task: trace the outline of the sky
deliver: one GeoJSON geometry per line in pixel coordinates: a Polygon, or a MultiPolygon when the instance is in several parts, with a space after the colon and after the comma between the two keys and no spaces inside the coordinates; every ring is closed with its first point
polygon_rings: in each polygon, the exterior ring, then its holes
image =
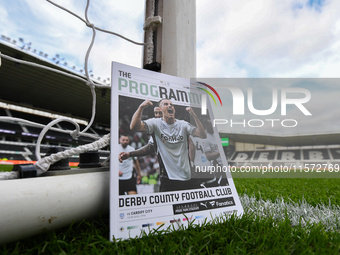
{"type": "MultiPolygon", "coordinates": [[[[197,77],[240,77],[244,78],[265,77],[279,78],[284,77],[307,77],[312,78],[338,77],[340,62],[340,1],[332,0],[240,0],[236,1],[228,0],[209,1],[205,0],[196,0],[197,41],[197,77]]],[[[44,0],[0,0],[0,33],[16,41],[21,37],[26,43],[31,42],[31,47],[48,54],[50,59],[57,54],[67,62],[69,66],[75,66],[79,69],[83,69],[86,50],[91,40],[92,30],[78,19],[44,0]]],[[[116,32],[139,42],[143,42],[144,0],[117,1],[91,0],[88,15],[91,23],[99,27],[116,32]]],[[[112,60],[141,68],[142,56],[142,46],[132,44],[112,35],[98,32],[90,59],[90,67],[94,74],[103,78],[110,77],[110,64],[112,60]]],[[[58,4],[63,6],[84,18],[86,1],[54,0],[58,4]]]]}
{"type": "MultiPolygon", "coordinates": [[[[196,0],[197,77],[236,78],[338,78],[340,63],[340,0],[237,0],[218,0],[214,1],[196,0]]],[[[77,70],[84,69],[84,61],[86,52],[92,38],[92,30],[78,19],[44,0],[0,0],[0,34],[17,41],[17,45],[23,45],[18,38],[23,38],[26,44],[31,43],[31,49],[48,54],[49,60],[58,55],[62,63],[67,62],[68,67],[76,66],[77,70]]],[[[90,22],[101,28],[119,33],[138,42],[143,42],[144,0],[109,0],[91,0],[88,15],[90,22]]],[[[143,47],[131,43],[112,35],[106,34],[98,31],[89,60],[90,69],[96,78],[101,76],[101,80],[109,80],[111,61],[115,61],[141,68],[143,47]]],[[[332,122],[334,127],[340,125],[333,117],[340,112],[340,108],[333,100],[334,107],[329,111],[328,104],[313,106],[321,117],[330,116],[324,122],[332,122]]],[[[84,18],[86,0],[54,0],[54,2],[67,8],[84,18]]],[[[319,84],[318,91],[311,94],[314,101],[317,97],[325,101],[335,98],[340,88],[335,85],[330,89],[319,84]],[[330,98],[328,92],[335,92],[330,98]]]]}
{"type": "Polygon", "coordinates": [[[212,77],[270,77],[274,78],[289,77],[339,77],[340,55],[340,1],[332,0],[287,0],[283,1],[277,0],[260,0],[250,1],[246,0],[232,1],[215,1],[213,6],[209,1],[199,0],[197,4],[197,31],[198,45],[197,49],[198,63],[197,71],[199,77],[208,74],[212,77]]]}

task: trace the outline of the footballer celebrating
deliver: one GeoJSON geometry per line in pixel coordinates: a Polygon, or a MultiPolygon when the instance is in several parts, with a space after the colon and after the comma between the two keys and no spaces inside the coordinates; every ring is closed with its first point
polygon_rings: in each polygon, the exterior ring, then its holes
{"type": "Polygon", "coordinates": [[[183,120],[179,120],[175,118],[175,108],[171,100],[163,99],[159,102],[159,107],[163,114],[163,118],[153,118],[142,121],[141,119],[143,111],[146,107],[153,105],[153,103],[149,100],[145,100],[138,108],[134,114],[131,121],[130,128],[133,131],[138,131],[145,132],[152,135],[158,154],[159,160],[161,167],[161,179],[160,192],[182,190],[197,188],[195,181],[191,180],[191,170],[189,156],[189,146],[188,142],[190,134],[195,137],[206,138],[204,127],[191,107],[185,108],[195,121],[196,127],[183,120]]]}

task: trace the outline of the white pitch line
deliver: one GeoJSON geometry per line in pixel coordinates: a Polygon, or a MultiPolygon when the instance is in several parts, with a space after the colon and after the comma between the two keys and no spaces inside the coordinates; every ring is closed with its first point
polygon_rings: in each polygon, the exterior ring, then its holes
{"type": "Polygon", "coordinates": [[[292,201],[288,202],[284,201],[284,199],[278,197],[275,202],[268,200],[258,199],[254,197],[250,197],[247,195],[243,195],[240,199],[245,211],[245,212],[252,213],[254,212],[256,216],[261,217],[271,217],[275,220],[279,221],[285,219],[287,215],[293,226],[300,225],[305,226],[309,224],[316,224],[320,223],[324,226],[326,230],[336,231],[340,230],[340,205],[331,205],[319,204],[315,206],[308,204],[304,198],[298,203],[292,201]]]}

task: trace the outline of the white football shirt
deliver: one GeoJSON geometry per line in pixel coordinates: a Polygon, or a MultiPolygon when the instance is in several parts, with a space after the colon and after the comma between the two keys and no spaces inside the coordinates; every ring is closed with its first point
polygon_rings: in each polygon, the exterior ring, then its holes
{"type": "MultiPolygon", "coordinates": [[[[126,180],[131,179],[133,171],[133,157],[129,157],[128,159],[122,161],[124,162],[120,163],[119,164],[119,170],[123,173],[121,177],[120,175],[119,178],[121,180],[126,180]]],[[[126,148],[123,148],[121,144],[119,144],[119,153],[124,152],[131,152],[135,150],[132,146],[128,145],[127,146],[126,148]]]]}
{"type": "Polygon", "coordinates": [[[195,127],[189,123],[183,120],[178,120],[176,119],[174,123],[170,125],[165,122],[162,118],[152,118],[144,121],[147,128],[147,132],[155,137],[155,142],[157,146],[157,150],[163,162],[165,168],[167,172],[169,179],[174,180],[191,180],[191,172],[189,159],[188,144],[188,136],[193,134],[195,127]]]}
{"type": "Polygon", "coordinates": [[[210,151],[210,148],[207,139],[203,139],[198,137],[191,137],[195,147],[195,154],[194,165],[197,166],[211,166],[211,163],[207,158],[205,154],[208,151],[210,151]]]}

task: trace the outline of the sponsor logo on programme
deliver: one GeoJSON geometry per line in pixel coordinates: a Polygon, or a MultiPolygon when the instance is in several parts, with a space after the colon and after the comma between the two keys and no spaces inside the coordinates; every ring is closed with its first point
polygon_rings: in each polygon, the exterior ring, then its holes
{"type": "Polygon", "coordinates": [[[174,204],[173,206],[173,210],[174,214],[178,214],[194,212],[220,208],[225,207],[234,206],[235,202],[233,197],[225,197],[223,198],[219,198],[208,200],[196,202],[192,202],[179,204],[174,204]]]}

